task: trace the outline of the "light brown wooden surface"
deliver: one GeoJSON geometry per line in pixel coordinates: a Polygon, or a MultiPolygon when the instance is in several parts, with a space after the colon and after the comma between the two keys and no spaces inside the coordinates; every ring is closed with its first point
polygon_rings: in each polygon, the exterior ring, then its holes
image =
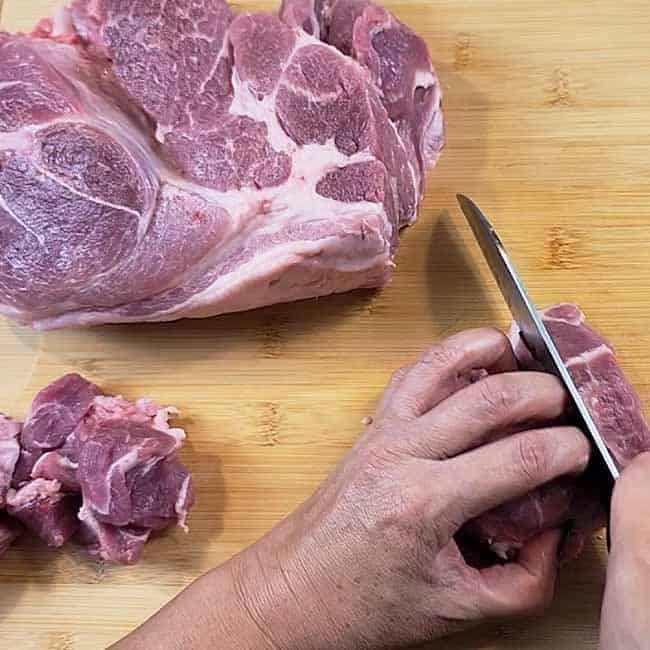
{"type": "MultiPolygon", "coordinates": [[[[255,540],[310,493],[352,443],[391,371],[432,341],[469,325],[507,325],[507,314],[455,204],[454,193],[461,191],[475,198],[493,218],[523,272],[538,305],[569,299],[580,303],[596,326],[616,342],[625,369],[650,407],[650,128],[649,4],[645,2],[444,0],[385,3],[426,38],[444,86],[448,144],[438,168],[431,174],[419,224],[404,233],[394,283],[380,294],[353,294],[201,321],[38,334],[0,320],[0,408],[21,417],[35,391],[64,372],[79,371],[109,390],[134,398],[145,393],[182,409],[190,441],[183,456],[196,476],[199,494],[188,537],[176,531],[152,542],[136,568],[114,568],[90,561],[73,550],[50,552],[34,541],[22,540],[0,561],[0,646],[57,650],[100,649],[133,628],[199,574],[255,540]]],[[[555,605],[547,615],[512,624],[492,626],[434,645],[438,649],[595,649],[605,556],[598,539],[579,561],[562,571],[555,605]]],[[[5,0],[3,26],[27,29],[58,4],[50,0],[5,0]]],[[[271,9],[275,4],[246,2],[238,7],[271,9]]]]}

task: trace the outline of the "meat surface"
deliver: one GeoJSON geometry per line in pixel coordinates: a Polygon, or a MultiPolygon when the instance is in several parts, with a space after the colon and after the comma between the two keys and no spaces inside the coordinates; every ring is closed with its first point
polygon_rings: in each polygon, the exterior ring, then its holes
{"type": "Polygon", "coordinates": [[[63,492],[61,484],[57,481],[39,478],[28,482],[22,487],[17,490],[11,490],[7,497],[7,512],[20,521],[30,530],[40,537],[49,547],[60,547],[72,538],[78,528],[77,512],[79,508],[78,498],[75,494],[63,492]]]}
{"type": "Polygon", "coordinates": [[[40,328],[201,317],[359,288],[383,286],[390,279],[400,228],[414,222],[424,190],[425,171],[434,165],[444,142],[440,87],[423,40],[384,9],[366,0],[285,0],[279,15],[234,15],[225,0],[133,0],[75,0],[52,20],[43,20],[31,36],[0,33],[0,313],[40,328]]]}
{"type": "Polygon", "coordinates": [[[14,471],[20,455],[20,447],[18,439],[21,429],[21,425],[4,416],[0,412],[0,508],[4,507],[7,492],[11,485],[14,471]]]}
{"type": "MultiPolygon", "coordinates": [[[[541,316],[592,417],[619,466],[623,468],[638,454],[650,450],[650,428],[645,418],[638,395],[625,376],[616,359],[613,347],[597,332],[586,324],[584,315],[578,307],[572,304],[561,304],[542,311],[541,316]]],[[[523,498],[508,503],[476,519],[466,527],[465,533],[503,559],[512,558],[525,542],[545,529],[571,526],[564,553],[567,558],[575,556],[580,552],[587,536],[604,524],[604,515],[598,500],[598,487],[588,475],[577,479],[562,479],[547,485],[523,498]]],[[[510,335],[516,355],[522,368],[532,370],[542,369],[522,340],[517,327],[513,326],[510,335]]]]}
{"type": "MultiPolygon", "coordinates": [[[[152,531],[161,530],[175,523],[187,530],[187,515],[194,501],[191,477],[177,455],[186,436],[182,429],[170,427],[167,421],[178,412],[172,408],[161,408],[146,398],[132,403],[121,398],[103,395],[101,389],[77,374],[69,374],[52,383],[36,396],[22,427],[4,417],[0,422],[0,435],[5,427],[7,438],[16,442],[11,458],[16,469],[6,477],[6,512],[54,548],[74,538],[93,555],[116,563],[129,564],[137,561],[152,531]]],[[[0,548],[17,528],[3,529],[0,522],[0,548]]]]}

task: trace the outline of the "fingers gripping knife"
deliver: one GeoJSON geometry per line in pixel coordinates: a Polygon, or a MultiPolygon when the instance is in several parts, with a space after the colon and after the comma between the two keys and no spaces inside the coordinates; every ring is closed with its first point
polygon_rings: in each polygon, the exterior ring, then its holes
{"type": "MultiPolygon", "coordinates": [[[[601,492],[601,500],[609,519],[610,502],[614,483],[619,476],[619,470],[558,351],[498,235],[487,218],[472,200],[462,195],[457,195],[458,201],[515,321],[519,328],[523,340],[537,361],[541,363],[545,370],[559,378],[569,394],[577,424],[590,439],[597,452],[589,470],[597,475],[601,492]]],[[[609,549],[610,544],[609,525],[607,525],[607,543],[609,549]]]]}

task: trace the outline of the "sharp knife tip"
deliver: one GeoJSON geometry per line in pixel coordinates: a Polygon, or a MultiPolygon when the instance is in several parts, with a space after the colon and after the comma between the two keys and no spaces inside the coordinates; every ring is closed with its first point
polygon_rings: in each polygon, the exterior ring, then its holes
{"type": "Polygon", "coordinates": [[[463,194],[458,193],[456,196],[458,202],[464,213],[469,209],[475,209],[475,204],[470,198],[463,194]]]}

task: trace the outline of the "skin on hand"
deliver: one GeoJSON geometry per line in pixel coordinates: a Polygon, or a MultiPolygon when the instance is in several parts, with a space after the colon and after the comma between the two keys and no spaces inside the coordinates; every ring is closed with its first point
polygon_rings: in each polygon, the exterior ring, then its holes
{"type": "Polygon", "coordinates": [[[278,650],[397,648],[428,641],[494,617],[525,615],[544,607],[553,596],[560,531],[548,531],[525,545],[516,562],[481,570],[467,566],[453,538],[464,523],[482,513],[558,477],[583,471],[589,459],[589,444],[579,429],[547,425],[562,418],[568,400],[558,380],[546,374],[518,372],[509,340],[495,329],[465,331],[427,350],[417,362],[395,372],[378,406],[373,421],[328,479],[307,502],[254,545],[198,581],[121,644],[118,648],[268,648],[278,650]],[[472,383],[478,369],[486,369],[490,375],[472,383]]]}
{"type": "Polygon", "coordinates": [[[650,454],[646,453],[639,456],[624,470],[616,485],[612,500],[611,531],[612,546],[607,571],[607,579],[601,619],[601,650],[642,650],[648,648],[650,639],[650,454]]]}

